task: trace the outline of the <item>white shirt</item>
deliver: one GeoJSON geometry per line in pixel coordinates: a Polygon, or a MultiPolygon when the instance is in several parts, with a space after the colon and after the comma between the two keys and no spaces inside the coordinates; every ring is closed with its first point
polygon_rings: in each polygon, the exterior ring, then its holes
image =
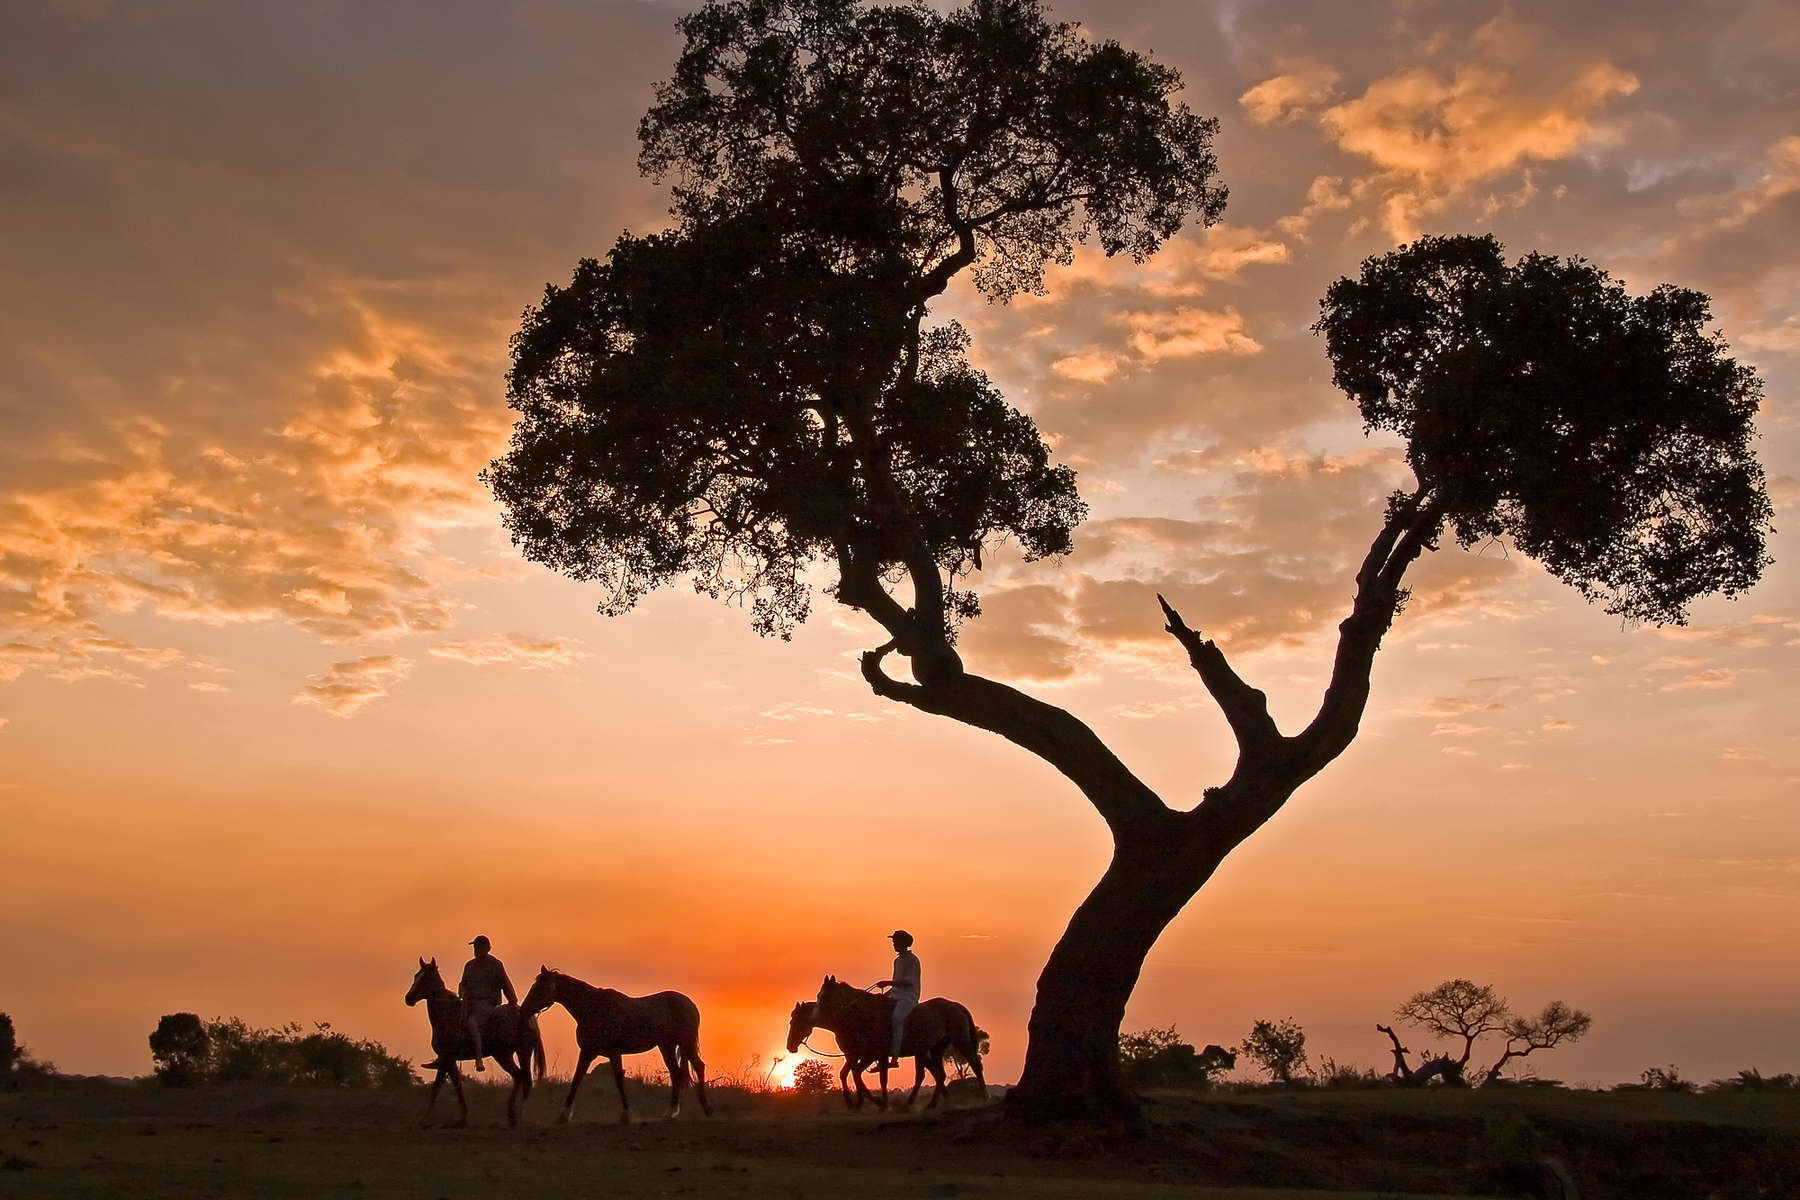
{"type": "Polygon", "coordinates": [[[897,998],[909,999],[915,1003],[919,1001],[921,993],[921,971],[919,958],[908,949],[897,953],[891,976],[891,994],[897,998]]]}

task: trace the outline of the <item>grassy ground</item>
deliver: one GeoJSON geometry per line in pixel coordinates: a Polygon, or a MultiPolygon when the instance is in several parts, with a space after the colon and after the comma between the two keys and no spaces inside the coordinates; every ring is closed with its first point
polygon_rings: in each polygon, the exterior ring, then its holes
{"type": "MultiPolygon", "coordinates": [[[[1800,1196],[1800,1094],[1694,1095],[1521,1090],[1424,1094],[1400,1091],[1172,1094],[1152,1096],[1153,1133],[1145,1138],[1014,1131],[992,1109],[959,1108],[941,1116],[848,1114],[834,1100],[721,1092],[714,1117],[620,1124],[611,1088],[593,1088],[571,1127],[552,1124],[563,1087],[536,1094],[519,1131],[504,1129],[504,1093],[471,1087],[471,1128],[419,1128],[424,1093],[375,1094],[247,1087],[165,1088],[66,1081],[48,1089],[0,1095],[0,1195],[30,1197],[441,1197],[594,1193],[608,1196],[1069,1198],[1186,1197],[1192,1200],[1279,1200],[1554,1194],[1540,1160],[1553,1157],[1578,1182],[1582,1199],[1800,1196]]],[[[643,1114],[660,1112],[657,1093],[643,1090],[632,1103],[643,1114]]]]}

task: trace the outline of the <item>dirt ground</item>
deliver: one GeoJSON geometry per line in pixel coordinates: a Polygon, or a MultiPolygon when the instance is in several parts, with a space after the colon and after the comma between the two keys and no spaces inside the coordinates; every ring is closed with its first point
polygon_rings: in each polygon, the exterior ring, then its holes
{"type": "MultiPolygon", "coordinates": [[[[166,1089],[143,1083],[62,1082],[47,1089],[0,1095],[0,1197],[435,1197],[595,1194],[608,1196],[966,1198],[1188,1197],[1192,1200],[1391,1200],[1419,1196],[1556,1196],[1570,1179],[1584,1200],[1800,1198],[1800,1093],[1686,1096],[1522,1090],[1423,1094],[1398,1091],[1174,1094],[1153,1096],[1149,1136],[1015,1130],[1000,1119],[997,1106],[956,1108],[942,1115],[847,1113],[832,1099],[719,1095],[715,1116],[618,1123],[618,1100],[596,1087],[569,1127],[553,1124],[564,1087],[552,1084],[534,1096],[519,1130],[505,1129],[503,1092],[472,1087],[469,1128],[419,1127],[425,1092],[376,1094],[261,1087],[166,1089]]],[[[632,1101],[640,1113],[660,1112],[655,1092],[644,1091],[632,1101]]],[[[455,1115],[440,1097],[439,1118],[455,1115]]]]}

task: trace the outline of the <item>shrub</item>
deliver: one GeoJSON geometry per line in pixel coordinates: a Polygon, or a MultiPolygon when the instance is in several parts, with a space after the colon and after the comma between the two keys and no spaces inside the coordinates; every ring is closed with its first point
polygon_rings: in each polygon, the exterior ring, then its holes
{"type": "Polygon", "coordinates": [[[1340,1063],[1325,1056],[1311,1073],[1313,1081],[1317,1086],[1341,1089],[1379,1086],[1385,1083],[1373,1068],[1359,1068],[1351,1064],[1340,1063]]]}
{"type": "Polygon", "coordinates": [[[1645,1070],[1640,1077],[1642,1087],[1647,1090],[1683,1093],[1690,1093],[1696,1090],[1696,1083],[1680,1076],[1678,1069],[1673,1063],[1664,1068],[1652,1067],[1645,1070]]]}
{"type": "Polygon", "coordinates": [[[204,1023],[193,1013],[166,1014],[149,1040],[157,1077],[170,1086],[191,1083],[244,1083],[302,1084],[360,1089],[409,1087],[414,1081],[411,1061],[392,1055],[378,1041],[352,1039],[321,1022],[308,1034],[292,1023],[277,1029],[256,1029],[237,1018],[218,1018],[204,1023]]]}
{"type": "Polygon", "coordinates": [[[1267,1071],[1272,1081],[1283,1083],[1293,1082],[1295,1072],[1306,1065],[1305,1036],[1301,1027],[1290,1018],[1281,1022],[1257,1021],[1241,1047],[1243,1053],[1267,1071]]]}
{"type": "Polygon", "coordinates": [[[809,1059],[799,1064],[793,1075],[792,1085],[795,1090],[803,1094],[825,1094],[831,1091],[835,1083],[835,1075],[828,1063],[815,1059],[809,1059]]]}
{"type": "Polygon", "coordinates": [[[1127,1082],[1136,1087],[1206,1087],[1213,1083],[1218,1075],[1235,1064],[1235,1056],[1211,1046],[1203,1053],[1182,1040],[1172,1025],[1167,1029],[1149,1029],[1121,1036],[1119,1042],[1120,1068],[1127,1082]]]}

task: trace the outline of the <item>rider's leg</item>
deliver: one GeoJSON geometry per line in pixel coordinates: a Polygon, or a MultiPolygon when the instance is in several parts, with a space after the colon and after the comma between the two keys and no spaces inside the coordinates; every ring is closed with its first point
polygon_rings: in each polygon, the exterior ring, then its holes
{"type": "Polygon", "coordinates": [[[906,1020],[913,1006],[902,1001],[895,1005],[892,1017],[889,1056],[889,1068],[898,1068],[906,1020]]]}
{"type": "Polygon", "coordinates": [[[485,1068],[483,1062],[483,1045],[481,1029],[481,1019],[479,1015],[470,1016],[466,1027],[472,1039],[474,1050],[475,1069],[479,1072],[484,1072],[485,1068]]]}

